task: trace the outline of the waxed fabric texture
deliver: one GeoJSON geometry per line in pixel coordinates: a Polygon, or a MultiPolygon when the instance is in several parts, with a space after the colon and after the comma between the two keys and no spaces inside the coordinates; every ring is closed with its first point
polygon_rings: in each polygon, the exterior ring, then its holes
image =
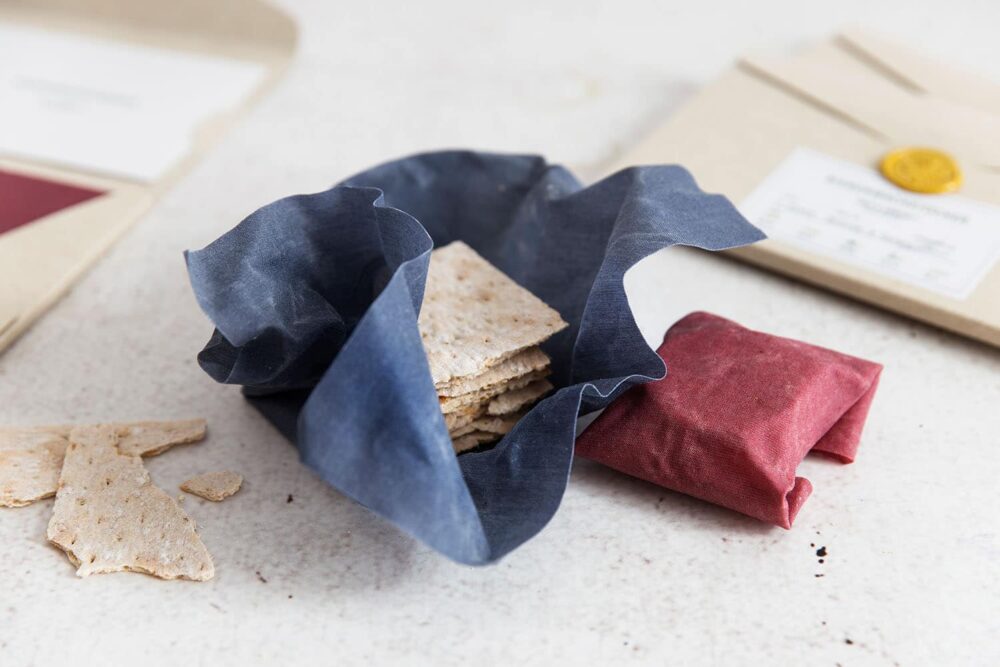
{"type": "Polygon", "coordinates": [[[813,489],[810,481],[796,475],[796,469],[808,452],[821,453],[843,463],[853,462],[882,368],[879,364],[806,343],[751,330],[713,314],[692,313],[671,327],[658,351],[670,370],[665,380],[630,389],[581,434],[575,452],[628,474],[788,529],[813,489]]]}
{"type": "Polygon", "coordinates": [[[567,170],[534,156],[447,151],[417,155],[377,166],[320,193],[285,198],[261,208],[208,247],[186,253],[190,280],[200,305],[217,329],[199,357],[202,368],[218,381],[241,385],[253,404],[299,447],[302,459],[328,483],[446,556],[466,564],[493,562],[539,532],[556,511],[568,481],[578,415],[601,408],[630,386],[664,377],[664,362],[645,344],[632,317],[622,283],[623,273],[645,256],[679,243],[719,251],[764,238],[724,197],[702,193],[686,170],[671,165],[627,169],[585,188],[567,170]],[[552,359],[555,392],[534,407],[494,449],[455,457],[423,351],[417,323],[431,249],[459,239],[558,311],[570,326],[542,345],[552,359]]]}

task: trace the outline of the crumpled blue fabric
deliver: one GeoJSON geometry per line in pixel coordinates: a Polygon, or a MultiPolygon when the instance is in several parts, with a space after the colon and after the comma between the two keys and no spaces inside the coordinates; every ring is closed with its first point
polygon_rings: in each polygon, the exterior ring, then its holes
{"type": "Polygon", "coordinates": [[[564,168],[547,164],[541,157],[448,151],[415,155],[364,171],[321,193],[284,198],[260,209],[206,248],[186,253],[189,275],[199,303],[217,329],[198,358],[204,370],[219,382],[239,384],[255,406],[298,446],[303,461],[331,485],[455,561],[474,565],[495,561],[537,534],[555,514],[568,482],[578,416],[604,407],[630,386],[665,377],[665,363],[645,343],[633,319],[622,283],[624,272],[648,254],[678,244],[720,251],[764,238],[723,196],[703,194],[687,171],[677,166],[630,167],[585,188],[564,168]],[[560,312],[570,326],[542,346],[552,358],[555,392],[535,406],[495,448],[456,457],[441,414],[417,325],[431,249],[461,239],[514,280],[560,312]]]}

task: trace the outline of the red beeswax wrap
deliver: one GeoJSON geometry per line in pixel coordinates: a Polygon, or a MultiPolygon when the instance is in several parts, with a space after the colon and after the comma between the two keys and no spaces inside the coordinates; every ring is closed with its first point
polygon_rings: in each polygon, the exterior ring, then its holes
{"type": "Polygon", "coordinates": [[[576,453],[650,482],[789,528],[813,488],[807,479],[795,476],[796,468],[809,451],[820,452],[847,464],[854,461],[862,429],[882,369],[881,365],[794,340],[753,331],[717,316],[702,312],[690,314],[670,328],[657,352],[669,366],[665,380],[633,387],[612,404],[578,439],[576,453]]]}

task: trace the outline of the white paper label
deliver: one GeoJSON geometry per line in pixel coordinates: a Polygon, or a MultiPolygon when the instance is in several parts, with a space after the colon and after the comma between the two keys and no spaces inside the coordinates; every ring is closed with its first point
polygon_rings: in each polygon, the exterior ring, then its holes
{"type": "Polygon", "coordinates": [[[966,299],[1000,258],[1000,207],[954,195],[921,195],[901,190],[872,169],[800,147],[781,163],[739,207],[743,214],[772,238],[792,246],[861,267],[955,299],[966,299]]]}
{"type": "Polygon", "coordinates": [[[0,23],[0,153],[29,158],[141,181],[154,180],[190,150],[195,129],[214,115],[234,107],[251,92],[266,70],[256,63],[108,41],[0,23]]]}

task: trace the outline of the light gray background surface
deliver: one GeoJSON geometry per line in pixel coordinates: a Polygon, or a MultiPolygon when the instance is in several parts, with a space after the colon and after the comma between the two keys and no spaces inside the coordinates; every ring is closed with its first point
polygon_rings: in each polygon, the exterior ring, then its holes
{"type": "Polygon", "coordinates": [[[464,147],[543,153],[555,162],[596,165],[660,120],[743,51],[756,48],[790,49],[853,21],[920,44],[927,50],[1000,79],[1000,4],[993,2],[674,2],[334,3],[284,2],[302,26],[301,50],[286,78],[69,296],[0,359],[0,424],[206,416],[212,435],[200,446],[179,449],[148,462],[154,481],[171,492],[191,473],[233,467],[247,477],[243,491],[223,504],[185,501],[216,561],[218,576],[210,583],[165,582],[132,573],[77,579],[63,554],[44,543],[51,501],[0,513],[0,665],[341,665],[354,664],[987,665],[1000,663],[997,490],[1000,453],[1000,352],[724,259],[674,249],[651,258],[628,275],[628,292],[647,339],[657,343],[668,324],[691,310],[706,309],[749,325],[880,361],[887,366],[855,466],[808,459],[800,470],[816,487],[792,531],[784,531],[579,461],[561,509],[545,532],[496,566],[476,570],[449,563],[319,482],[233,388],[218,386],[198,369],[194,357],[212,330],[188,290],[181,252],[212,240],[257,207],[286,194],[314,191],[373,163],[425,148],[464,147]],[[819,545],[829,550],[823,565],[814,554],[819,545]]]}

